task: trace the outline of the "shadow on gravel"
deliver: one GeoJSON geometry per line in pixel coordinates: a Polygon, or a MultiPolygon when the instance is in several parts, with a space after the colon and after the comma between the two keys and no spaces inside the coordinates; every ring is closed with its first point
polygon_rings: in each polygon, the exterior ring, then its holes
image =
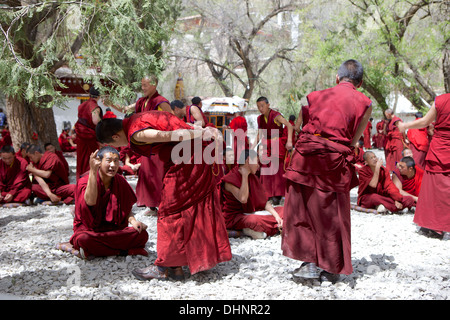
{"type": "Polygon", "coordinates": [[[47,216],[47,214],[43,213],[43,209],[39,209],[26,213],[26,215],[14,215],[13,213],[7,216],[0,218],[0,228],[5,226],[12,222],[23,222],[31,219],[40,218],[47,216]]]}

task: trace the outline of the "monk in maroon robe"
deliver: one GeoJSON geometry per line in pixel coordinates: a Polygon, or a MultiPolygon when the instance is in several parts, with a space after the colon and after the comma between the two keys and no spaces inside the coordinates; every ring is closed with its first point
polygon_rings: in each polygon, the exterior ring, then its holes
{"type": "Polygon", "coordinates": [[[426,159],[426,165],[415,213],[414,222],[421,227],[430,230],[440,233],[443,240],[450,240],[450,204],[448,197],[450,190],[450,155],[449,151],[450,139],[450,93],[438,96],[430,109],[425,116],[412,122],[399,124],[399,128],[400,132],[404,132],[408,129],[416,129],[428,127],[435,120],[433,139],[432,137],[426,159]]]}
{"type": "Polygon", "coordinates": [[[372,124],[373,118],[370,118],[364,131],[363,134],[364,148],[367,150],[372,148],[371,138],[372,124]]]}
{"type": "Polygon", "coordinates": [[[75,124],[76,142],[77,147],[76,152],[77,161],[76,166],[76,179],[78,180],[80,176],[89,170],[89,156],[98,149],[99,145],[95,136],[95,126],[101,119],[103,115],[102,110],[98,104],[99,96],[99,92],[94,87],[90,87],[90,98],[78,106],[78,119],[75,124]]]}
{"type": "Polygon", "coordinates": [[[59,158],[63,164],[66,170],[68,177],[70,173],[69,165],[61,150],[56,150],[55,146],[50,143],[46,143],[44,146],[45,151],[47,151],[55,153],[59,158]]]}
{"type": "MultiPolygon", "coordinates": [[[[161,201],[161,195],[164,165],[159,158],[153,152],[141,157],[141,164],[138,173],[138,179],[136,187],[137,202],[137,206],[150,208],[143,214],[148,215],[156,215],[161,201]]],[[[170,102],[157,92],[158,79],[155,75],[151,75],[141,80],[141,87],[143,96],[137,100],[134,104],[124,107],[110,106],[121,112],[127,113],[132,112],[137,113],[155,110],[172,113],[170,102]]]]}
{"type": "Polygon", "coordinates": [[[47,151],[43,154],[40,147],[36,145],[31,145],[27,150],[28,156],[31,160],[30,164],[26,167],[29,173],[33,174],[33,179],[32,190],[34,195],[41,200],[51,200],[54,204],[62,200],[65,204],[69,204],[73,202],[74,198],[75,185],[69,183],[69,180],[66,168],[60,159],[55,153],[47,151]]]}
{"type": "Polygon", "coordinates": [[[18,158],[23,159],[28,163],[30,163],[30,160],[28,156],[27,155],[27,150],[28,148],[31,144],[27,142],[25,142],[21,144],[20,149],[16,152],[15,156],[18,158]]]}
{"type": "Polygon", "coordinates": [[[364,141],[360,139],[355,147],[355,165],[354,163],[357,173],[364,165],[365,167],[364,153],[365,155],[364,149],[363,151],[364,141]]]}
{"type": "Polygon", "coordinates": [[[12,140],[9,129],[6,127],[1,131],[0,148],[4,147],[2,146],[7,146],[12,145],[12,140]]]}
{"type": "Polygon", "coordinates": [[[26,168],[28,164],[23,158],[16,158],[13,146],[3,146],[0,150],[0,204],[11,203],[25,203],[27,199],[29,199],[31,195],[31,183],[26,168]]]}
{"type": "MultiPolygon", "coordinates": [[[[169,274],[177,279],[184,278],[181,266],[188,265],[192,274],[214,267],[217,263],[230,260],[231,256],[230,246],[223,216],[220,211],[219,199],[215,187],[216,183],[213,171],[213,165],[207,163],[205,157],[196,160],[196,152],[191,152],[200,146],[204,153],[210,144],[202,143],[201,137],[206,139],[209,134],[220,135],[217,129],[209,127],[195,129],[172,114],[166,112],[150,111],[135,114],[123,120],[115,119],[106,119],[99,123],[96,130],[99,141],[118,147],[130,144],[134,151],[143,155],[154,153],[158,155],[164,164],[164,176],[161,202],[158,212],[157,237],[157,258],[154,264],[146,268],[134,270],[133,274],[140,279],[167,279],[169,274]],[[172,152],[176,147],[183,157],[187,156],[186,161],[176,158],[172,158],[172,152]],[[193,139],[199,135],[199,139],[193,139]]],[[[220,138],[217,143],[221,145],[220,138]]]]}
{"type": "Polygon", "coordinates": [[[392,176],[392,180],[395,186],[396,185],[400,192],[404,196],[411,196],[414,200],[417,203],[420,190],[422,182],[424,171],[423,169],[415,165],[415,160],[411,157],[403,157],[397,164],[396,171],[395,169],[392,176]]]}
{"type": "Polygon", "coordinates": [[[367,165],[362,168],[358,171],[359,175],[359,183],[357,204],[362,207],[369,209],[376,208],[379,213],[385,213],[386,209],[391,212],[397,212],[412,208],[415,204],[414,199],[410,196],[403,196],[391,179],[390,174],[382,165],[382,159],[378,159],[373,152],[367,151],[364,157],[367,165]]]}
{"type": "Polygon", "coordinates": [[[76,146],[73,146],[70,142],[71,138],[69,134],[70,130],[70,128],[64,128],[58,138],[58,142],[60,146],[62,152],[72,152],[76,151],[76,146]]]}
{"type": "Polygon", "coordinates": [[[207,123],[206,117],[198,106],[194,105],[187,106],[180,100],[173,100],[170,104],[172,110],[175,116],[189,124],[196,125],[203,127],[205,127],[207,123]]]}
{"type": "Polygon", "coordinates": [[[279,204],[281,199],[285,194],[286,184],[286,180],[284,176],[285,170],[285,159],[288,152],[293,148],[293,127],[280,113],[270,108],[270,105],[266,97],[261,97],[257,99],[257,107],[261,114],[257,119],[258,127],[259,128],[254,147],[261,141],[264,148],[265,157],[262,163],[261,174],[260,179],[269,197],[275,204],[279,204]],[[284,129],[284,125],[288,128],[286,136],[284,129]]]}
{"type": "Polygon", "coordinates": [[[117,173],[119,166],[119,154],[117,150],[111,147],[104,147],[90,156],[90,168],[89,173],[82,176],[77,182],[76,190],[75,213],[73,228],[74,232],[69,243],[80,253],[80,257],[86,259],[103,256],[148,255],[145,246],[148,239],[147,226],[134,218],[132,211],[133,204],[137,201],[134,191],[125,179],[117,173]]]}
{"type": "Polygon", "coordinates": [[[404,133],[399,132],[398,127],[398,123],[403,121],[401,119],[394,115],[392,109],[388,109],[385,111],[385,115],[389,122],[386,126],[386,131],[387,135],[386,138],[385,153],[386,169],[390,172],[395,171],[395,163],[400,160],[402,157],[401,151],[406,147],[404,136],[404,133]]]}
{"type": "Polygon", "coordinates": [[[234,160],[234,165],[237,166],[238,164],[238,159],[240,159],[242,153],[245,149],[249,149],[250,145],[247,133],[248,127],[247,121],[246,121],[245,117],[241,116],[235,116],[231,121],[228,127],[231,131],[233,140],[234,160]]]}
{"type": "Polygon", "coordinates": [[[227,229],[241,231],[246,235],[256,239],[262,239],[276,234],[282,229],[282,215],[283,207],[280,206],[275,208],[271,205],[258,177],[255,175],[259,167],[257,153],[248,149],[244,151],[241,161],[245,163],[235,167],[227,174],[223,177],[220,185],[224,216],[227,229]]]}
{"type": "MultiPolygon", "coordinates": [[[[419,129],[410,129],[407,133],[407,137],[410,143],[409,146],[413,154],[414,161],[423,168],[425,168],[425,164],[426,155],[428,151],[431,138],[428,132],[429,132],[428,128],[421,128],[419,129]]],[[[418,112],[420,113],[416,113],[416,119],[422,118],[422,113],[418,112]]]]}
{"type": "Polygon", "coordinates": [[[358,182],[354,166],[354,147],[361,136],[372,111],[370,99],[355,89],[362,85],[363,69],[359,62],[352,59],[343,63],[338,71],[335,87],[310,93],[307,97],[308,103],[308,122],[303,127],[293,153],[290,165],[286,171],[287,191],[283,215],[282,250],[285,256],[304,262],[294,275],[307,278],[323,277],[335,281],[338,273],[352,274],[350,228],[350,191],[358,182]],[[323,269],[321,275],[317,267],[323,269]]]}
{"type": "Polygon", "coordinates": [[[376,125],[376,129],[377,133],[373,136],[373,143],[375,148],[380,149],[384,148],[385,142],[385,131],[384,126],[385,128],[385,122],[384,120],[380,120],[376,125]]]}

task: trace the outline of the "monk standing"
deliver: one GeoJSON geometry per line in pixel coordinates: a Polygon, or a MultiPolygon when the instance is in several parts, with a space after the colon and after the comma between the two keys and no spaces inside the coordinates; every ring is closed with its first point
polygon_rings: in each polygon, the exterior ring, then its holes
{"type": "Polygon", "coordinates": [[[195,105],[187,106],[180,100],[175,100],[170,103],[171,108],[173,112],[178,118],[183,120],[187,123],[194,125],[194,124],[201,127],[205,127],[206,123],[204,116],[200,108],[195,105]]]}
{"type": "Polygon", "coordinates": [[[34,195],[41,200],[50,200],[55,203],[62,201],[66,204],[71,203],[74,199],[75,184],[69,184],[68,172],[61,159],[54,153],[47,150],[44,154],[38,145],[31,145],[27,150],[27,154],[31,161],[26,168],[33,176],[32,190],[34,195]]]}
{"type": "Polygon", "coordinates": [[[15,152],[12,146],[3,146],[0,150],[0,204],[9,203],[25,203],[31,194],[31,183],[26,168],[28,164],[26,160],[15,156],[15,152]]]}
{"type": "Polygon", "coordinates": [[[98,90],[93,87],[91,87],[89,91],[90,98],[78,106],[78,120],[75,124],[76,140],[77,149],[76,150],[76,179],[78,180],[81,175],[89,170],[89,156],[98,149],[98,143],[95,136],[95,125],[102,119],[103,113],[101,108],[98,104],[100,94],[98,90]]]}
{"type": "Polygon", "coordinates": [[[392,109],[385,110],[385,115],[388,121],[388,122],[385,128],[387,133],[385,149],[385,153],[386,169],[390,172],[395,171],[395,163],[403,157],[401,153],[405,146],[404,137],[403,133],[398,130],[398,124],[403,121],[398,117],[394,115],[392,109]]]}
{"type": "Polygon", "coordinates": [[[450,203],[448,200],[448,196],[450,189],[450,156],[449,152],[450,138],[450,94],[444,94],[437,97],[430,109],[424,117],[409,123],[403,123],[399,124],[399,128],[400,132],[404,132],[408,129],[416,129],[428,127],[435,120],[433,139],[432,138],[426,158],[426,165],[415,213],[414,222],[421,227],[430,230],[440,233],[443,240],[450,240],[450,203]]]}
{"type": "MultiPolygon", "coordinates": [[[[191,152],[200,146],[203,154],[208,146],[202,140],[213,134],[221,138],[220,133],[217,129],[209,127],[195,129],[172,114],[165,112],[150,111],[135,114],[123,120],[117,119],[105,119],[97,125],[97,137],[99,141],[118,147],[130,144],[133,150],[143,155],[147,155],[151,152],[156,153],[164,164],[164,181],[161,196],[161,203],[158,211],[157,234],[157,258],[154,264],[146,268],[134,270],[133,274],[140,279],[147,280],[155,278],[162,279],[167,279],[169,274],[177,279],[185,278],[181,266],[188,265],[192,274],[214,267],[217,263],[230,260],[231,256],[230,246],[223,216],[220,210],[220,206],[212,164],[208,164],[202,155],[200,161],[196,157],[196,152],[191,152]],[[183,156],[189,155],[187,161],[172,158],[172,150],[184,145],[183,156]]],[[[218,143],[222,143],[219,138],[218,143]]]]}
{"type": "MultiPolygon", "coordinates": [[[[141,163],[138,173],[138,179],[136,187],[137,206],[142,207],[146,207],[149,209],[143,214],[156,216],[161,200],[161,194],[163,175],[164,170],[162,161],[152,152],[141,157],[140,163],[141,163]]],[[[110,106],[123,113],[137,113],[155,110],[173,113],[169,101],[157,92],[158,79],[156,75],[149,75],[141,80],[142,97],[138,99],[135,103],[125,107],[110,106]]]]}
{"type": "Polygon", "coordinates": [[[286,181],[284,176],[285,170],[285,158],[287,154],[293,147],[293,126],[278,112],[270,108],[269,100],[265,97],[259,97],[256,102],[258,109],[261,114],[257,117],[258,129],[257,137],[253,146],[254,148],[261,140],[264,147],[264,159],[270,162],[261,170],[261,182],[272,201],[274,205],[280,204],[281,198],[285,195],[286,181]],[[288,128],[286,136],[284,126],[288,128]]]}
{"type": "Polygon", "coordinates": [[[372,128],[372,124],[373,118],[370,118],[365,129],[363,133],[364,148],[367,150],[371,149],[372,147],[371,136],[372,128]]]}
{"type": "Polygon", "coordinates": [[[283,207],[273,207],[268,199],[258,178],[255,174],[259,168],[258,157],[256,151],[246,149],[242,154],[242,158],[239,165],[235,167],[227,174],[222,179],[220,187],[223,206],[223,210],[227,229],[241,231],[246,235],[256,239],[262,239],[274,235],[282,229],[282,215],[283,207]]]}
{"type": "Polygon", "coordinates": [[[415,205],[414,199],[410,196],[402,195],[391,179],[390,174],[382,165],[383,161],[377,158],[373,152],[367,151],[364,155],[364,159],[367,165],[359,169],[359,183],[357,204],[364,208],[376,208],[379,213],[386,213],[387,210],[391,212],[407,211],[415,205]]]}
{"type": "Polygon", "coordinates": [[[385,130],[384,128],[386,123],[383,119],[376,123],[376,129],[377,133],[373,136],[373,141],[374,147],[378,149],[382,149],[384,148],[386,136],[385,135],[385,130]]]}
{"type": "Polygon", "coordinates": [[[372,111],[371,100],[355,89],[361,86],[363,78],[363,69],[360,63],[354,60],[348,60],[341,65],[336,76],[336,86],[332,88],[313,92],[307,96],[309,120],[303,127],[295,147],[290,166],[286,169],[287,191],[283,216],[282,249],[284,255],[293,259],[304,261],[296,275],[307,278],[322,278],[336,281],[340,273],[351,274],[353,270],[351,261],[350,220],[350,191],[358,182],[352,160],[354,156],[354,147],[363,133],[372,111]],[[317,266],[324,270],[320,276],[317,266]]]}
{"type": "Polygon", "coordinates": [[[73,226],[74,232],[69,242],[80,253],[80,257],[84,259],[90,259],[94,257],[105,256],[148,255],[145,246],[148,240],[147,225],[135,219],[131,209],[137,199],[132,188],[122,176],[117,174],[119,166],[119,153],[114,147],[104,147],[90,155],[90,169],[88,174],[84,175],[78,180],[76,190],[75,214],[73,226]]]}

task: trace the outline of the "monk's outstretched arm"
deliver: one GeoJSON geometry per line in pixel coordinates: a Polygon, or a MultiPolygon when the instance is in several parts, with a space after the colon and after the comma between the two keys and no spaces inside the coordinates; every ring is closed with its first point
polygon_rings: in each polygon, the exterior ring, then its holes
{"type": "Polygon", "coordinates": [[[414,121],[406,123],[401,122],[396,126],[398,127],[400,132],[404,133],[407,129],[418,129],[428,127],[432,122],[436,120],[436,118],[437,112],[435,107],[435,103],[433,103],[433,104],[425,116],[414,121]]]}
{"type": "Polygon", "coordinates": [[[293,138],[292,140],[294,127],[285,119],[285,118],[280,115],[278,115],[275,120],[279,123],[281,123],[287,127],[288,131],[288,136],[286,144],[286,147],[288,150],[292,149],[293,143],[293,138]]]}

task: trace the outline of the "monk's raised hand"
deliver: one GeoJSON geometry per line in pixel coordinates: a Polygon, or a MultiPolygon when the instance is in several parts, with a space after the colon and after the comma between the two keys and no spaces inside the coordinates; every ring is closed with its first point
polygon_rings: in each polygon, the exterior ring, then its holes
{"type": "Polygon", "coordinates": [[[99,150],[94,151],[96,152],[91,153],[90,158],[89,164],[91,169],[95,171],[97,171],[101,163],[101,161],[97,156],[99,150]]]}

